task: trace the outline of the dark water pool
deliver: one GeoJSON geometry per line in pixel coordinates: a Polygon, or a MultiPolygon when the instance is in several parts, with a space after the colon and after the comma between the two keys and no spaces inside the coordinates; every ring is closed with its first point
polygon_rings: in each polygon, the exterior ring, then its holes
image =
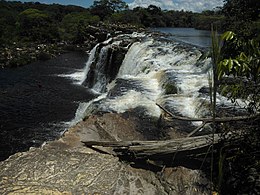
{"type": "Polygon", "coordinates": [[[74,73],[80,71],[84,68],[88,55],[83,52],[74,52],[61,55],[54,59],[42,62],[36,62],[20,68],[12,69],[4,69],[0,70],[0,160],[4,160],[9,156],[19,151],[24,151],[33,146],[39,146],[45,141],[52,140],[56,138],[69,126],[69,122],[74,118],[79,102],[92,100],[94,96],[86,88],[80,85],[74,84],[73,80],[66,77],[62,77],[57,75],[74,73]]]}

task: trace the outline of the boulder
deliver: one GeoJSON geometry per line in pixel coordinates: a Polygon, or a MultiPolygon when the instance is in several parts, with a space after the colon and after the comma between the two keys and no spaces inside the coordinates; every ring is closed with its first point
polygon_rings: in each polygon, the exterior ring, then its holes
{"type": "Polygon", "coordinates": [[[149,195],[184,194],[207,194],[207,188],[204,187],[209,183],[199,171],[190,170],[182,167],[161,169],[159,172],[150,171],[148,166],[144,169],[136,168],[132,167],[130,162],[122,162],[109,151],[104,151],[97,148],[90,148],[83,146],[81,141],[92,140],[117,140],[126,139],[133,140],[142,138],[139,132],[134,131],[136,127],[132,121],[128,120],[117,114],[107,114],[103,116],[90,116],[67,131],[61,139],[47,143],[40,148],[31,148],[29,151],[15,154],[8,159],[0,163],[0,194],[119,194],[145,194],[149,195]]]}

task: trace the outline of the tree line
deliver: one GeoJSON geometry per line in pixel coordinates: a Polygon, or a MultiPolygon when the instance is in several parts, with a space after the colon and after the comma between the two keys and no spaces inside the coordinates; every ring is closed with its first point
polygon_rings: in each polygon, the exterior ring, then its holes
{"type": "Polygon", "coordinates": [[[210,30],[212,23],[219,31],[223,31],[228,28],[239,29],[249,36],[256,32],[259,28],[259,18],[257,5],[259,5],[258,0],[249,0],[245,1],[237,0],[226,0],[226,5],[222,8],[217,8],[213,10],[206,10],[201,13],[194,13],[190,11],[163,10],[155,5],[151,5],[146,8],[138,7],[130,10],[125,2],[121,0],[96,0],[90,8],[85,8],[71,5],[67,6],[56,4],[49,5],[36,2],[22,3],[18,1],[8,1],[0,0],[0,44],[9,44],[10,42],[19,41],[24,42],[28,41],[49,42],[57,42],[63,40],[79,43],[87,39],[86,26],[91,25],[97,25],[100,21],[108,23],[134,25],[138,27],[193,27],[193,28],[210,30]],[[253,26],[252,21],[257,21],[253,26]]]}
{"type": "Polygon", "coordinates": [[[27,3],[5,1],[1,0],[0,3],[0,26],[1,24],[0,33],[0,44],[4,44],[7,45],[14,42],[34,42],[49,43],[58,42],[62,40],[65,40],[77,42],[81,32],[80,32],[83,25],[95,24],[100,20],[98,16],[91,15],[89,10],[78,6],[65,6],[57,4],[49,5],[36,2],[36,3],[31,2],[27,3]]]}
{"type": "Polygon", "coordinates": [[[201,13],[194,13],[187,11],[161,10],[161,8],[151,5],[147,8],[138,7],[130,10],[124,2],[120,0],[114,1],[108,0],[94,1],[94,4],[89,8],[85,8],[71,5],[67,6],[56,4],[49,5],[36,2],[22,3],[18,1],[8,1],[0,0],[0,23],[1,27],[0,32],[0,44],[9,44],[13,42],[58,42],[63,40],[78,43],[87,40],[86,26],[91,25],[96,25],[100,22],[120,24],[134,25],[138,27],[192,27],[202,29],[209,29],[212,22],[216,23],[219,26],[221,26],[223,18],[219,11],[205,11],[201,13]]]}

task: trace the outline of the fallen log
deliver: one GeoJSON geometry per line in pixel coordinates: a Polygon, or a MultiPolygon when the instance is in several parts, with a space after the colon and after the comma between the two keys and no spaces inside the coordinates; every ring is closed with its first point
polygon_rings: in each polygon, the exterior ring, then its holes
{"type": "Polygon", "coordinates": [[[193,137],[189,137],[170,140],[160,141],[85,141],[83,142],[86,147],[93,147],[97,146],[108,147],[112,148],[115,153],[119,156],[133,154],[136,159],[141,158],[145,158],[150,156],[159,155],[164,155],[176,153],[196,150],[211,146],[212,144],[216,144],[220,142],[221,138],[222,137],[218,134],[213,135],[208,135],[193,137]]]}
{"type": "MultiPolygon", "coordinates": [[[[213,122],[213,118],[191,118],[187,117],[177,116],[173,114],[165,108],[159,104],[157,103],[155,104],[167,114],[171,117],[170,118],[179,120],[195,122],[199,121],[203,121],[205,123],[209,123],[213,122]]],[[[247,116],[243,116],[225,117],[220,117],[222,118],[217,117],[215,118],[215,122],[224,122],[241,121],[246,120],[255,119],[259,117],[260,117],[260,116],[259,112],[258,114],[247,116]]]]}
{"type": "MultiPolygon", "coordinates": [[[[187,135],[187,137],[189,137],[193,135],[204,127],[206,124],[214,122],[213,121],[213,118],[191,118],[187,117],[177,116],[173,114],[164,107],[157,103],[156,104],[157,106],[168,115],[169,115],[170,120],[176,119],[177,120],[188,121],[195,122],[202,121],[202,124],[187,135]]],[[[254,115],[244,116],[226,117],[220,117],[222,118],[216,117],[214,120],[216,122],[221,123],[230,122],[241,121],[245,121],[254,119],[258,119],[259,121],[260,114],[258,113],[254,115]]]]}

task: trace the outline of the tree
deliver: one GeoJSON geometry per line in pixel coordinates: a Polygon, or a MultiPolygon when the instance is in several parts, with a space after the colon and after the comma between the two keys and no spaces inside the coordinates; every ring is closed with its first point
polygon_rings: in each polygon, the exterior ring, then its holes
{"type": "Polygon", "coordinates": [[[225,3],[222,10],[223,14],[225,15],[227,19],[226,22],[226,26],[225,24],[227,30],[231,30],[238,34],[240,36],[247,37],[251,38],[257,35],[257,30],[253,24],[251,24],[255,21],[259,20],[260,1],[258,0],[225,0],[225,3]]]}
{"type": "MultiPolygon", "coordinates": [[[[220,146],[219,150],[218,169],[217,190],[221,194],[259,194],[259,184],[256,182],[260,172],[259,165],[259,151],[260,147],[259,136],[259,125],[260,117],[259,113],[260,109],[260,57],[259,42],[254,39],[250,39],[242,37],[231,31],[226,31],[221,37],[220,41],[216,33],[214,33],[212,44],[213,73],[214,95],[216,95],[218,88],[222,89],[222,94],[234,101],[240,100],[244,101],[249,112],[248,115],[247,120],[234,123],[231,122],[217,126],[215,128],[223,134],[223,142],[220,146]],[[231,133],[228,137],[228,133],[231,133]]],[[[216,104],[211,107],[216,111],[216,104]]]]}
{"type": "Polygon", "coordinates": [[[137,26],[141,24],[140,18],[135,14],[134,13],[134,12],[130,10],[127,10],[123,11],[114,13],[110,16],[108,20],[113,23],[117,23],[128,24],[137,25],[137,26]]]}
{"type": "Polygon", "coordinates": [[[154,15],[162,15],[162,13],[161,8],[154,5],[149,5],[147,9],[149,13],[153,14],[154,15]]]}
{"type": "Polygon", "coordinates": [[[17,18],[17,13],[14,11],[9,10],[4,7],[0,8],[0,27],[1,25],[0,32],[0,46],[3,44],[10,44],[10,42],[15,41],[16,35],[16,29],[15,25],[17,18]]]}
{"type": "Polygon", "coordinates": [[[221,49],[222,60],[218,63],[218,79],[222,79],[228,76],[231,76],[237,80],[233,83],[226,84],[225,81],[222,85],[222,92],[226,95],[228,95],[231,100],[235,101],[240,98],[246,102],[247,108],[250,113],[255,113],[260,111],[260,57],[259,42],[253,39],[246,40],[238,37],[238,35],[230,31],[228,31],[221,36],[224,41],[224,45],[221,49]]]}
{"type": "Polygon", "coordinates": [[[87,37],[86,26],[90,25],[88,24],[93,24],[98,23],[100,19],[99,18],[98,16],[93,16],[88,12],[80,12],[82,13],[74,12],[76,13],[71,13],[66,15],[63,19],[59,30],[61,36],[63,40],[66,40],[71,41],[75,43],[82,43],[87,37]]]}
{"type": "Polygon", "coordinates": [[[91,7],[91,13],[95,15],[97,15],[103,20],[106,18],[104,17],[111,16],[113,13],[127,9],[127,4],[121,0],[95,0],[92,6],[91,7]]]}
{"type": "Polygon", "coordinates": [[[57,31],[57,27],[52,23],[51,19],[48,14],[44,12],[37,9],[33,9],[31,8],[24,11],[19,14],[19,18],[17,24],[19,35],[24,39],[28,39],[33,41],[37,41],[46,42],[53,41],[57,38],[58,34],[57,31]]]}
{"type": "Polygon", "coordinates": [[[236,18],[237,20],[250,21],[254,21],[258,19],[259,17],[260,2],[257,0],[225,0],[225,3],[223,7],[223,13],[229,18],[236,18]]]}

